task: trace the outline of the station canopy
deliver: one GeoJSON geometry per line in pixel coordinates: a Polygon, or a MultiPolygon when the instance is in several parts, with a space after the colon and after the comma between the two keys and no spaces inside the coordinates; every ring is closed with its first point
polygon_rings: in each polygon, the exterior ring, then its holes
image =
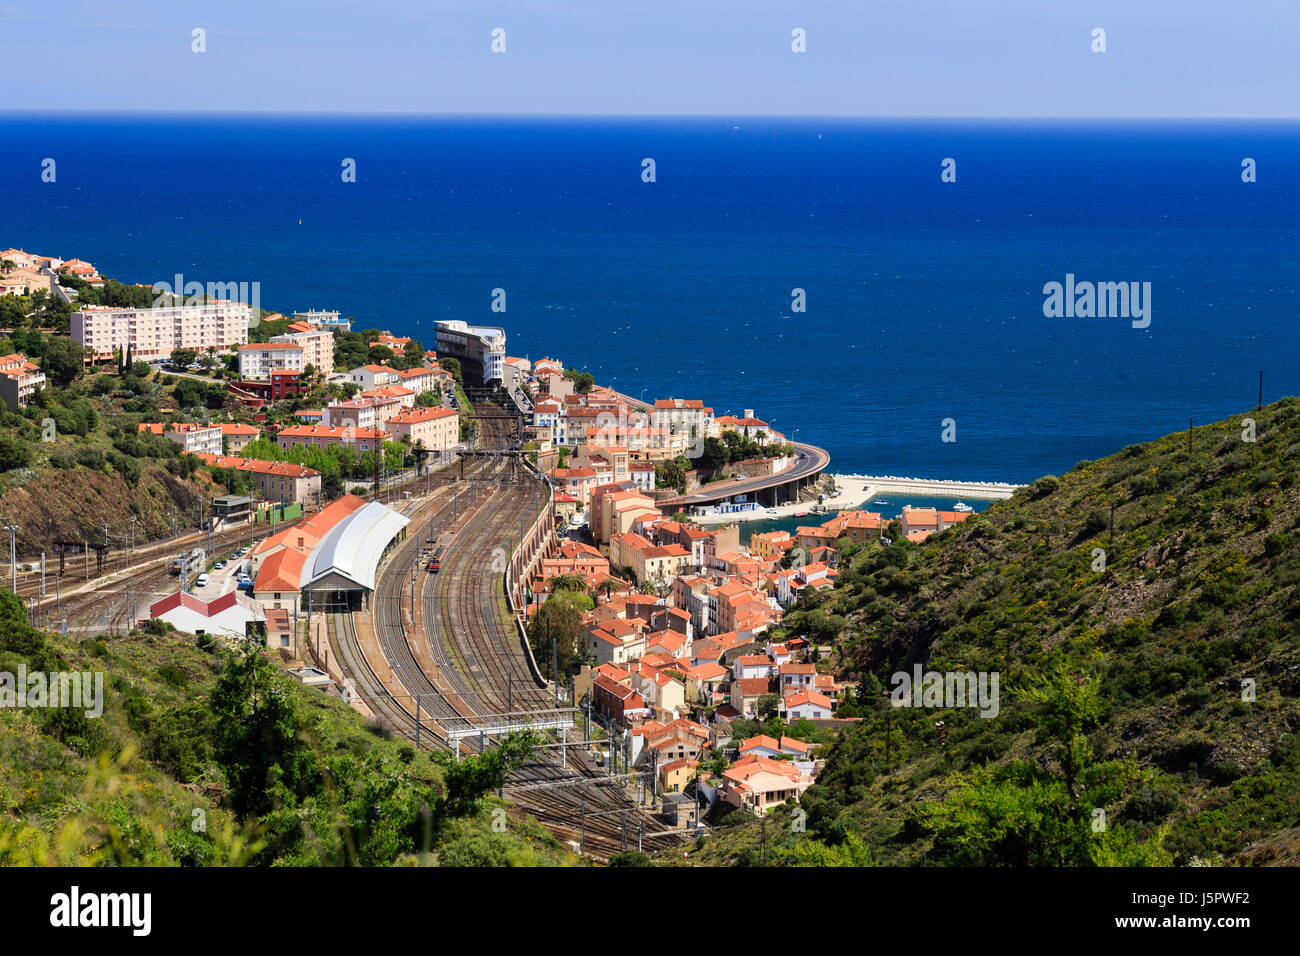
{"type": "Polygon", "coordinates": [[[313,550],[303,569],[302,587],[317,590],[374,590],[376,573],[380,560],[388,546],[409,523],[410,519],[377,502],[371,502],[342,519],[325,534],[313,550]]]}

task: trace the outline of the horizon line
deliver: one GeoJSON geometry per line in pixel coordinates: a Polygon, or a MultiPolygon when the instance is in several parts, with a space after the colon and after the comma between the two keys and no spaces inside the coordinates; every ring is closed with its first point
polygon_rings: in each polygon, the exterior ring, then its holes
{"type": "Polygon", "coordinates": [[[1204,123],[1208,124],[1259,123],[1298,124],[1300,116],[1177,116],[1077,114],[1057,115],[1044,114],[1018,115],[991,114],[975,116],[940,114],[897,114],[807,113],[803,114],[765,113],[620,113],[586,112],[524,113],[500,111],[441,111],[346,109],[160,109],[156,110],[134,109],[26,108],[0,109],[0,119],[15,117],[28,118],[50,117],[153,118],[237,117],[317,118],[462,119],[564,120],[569,119],[607,120],[738,120],[902,122],[922,121],[984,123],[988,122],[1021,123],[1117,122],[1122,123],[1204,123]]]}

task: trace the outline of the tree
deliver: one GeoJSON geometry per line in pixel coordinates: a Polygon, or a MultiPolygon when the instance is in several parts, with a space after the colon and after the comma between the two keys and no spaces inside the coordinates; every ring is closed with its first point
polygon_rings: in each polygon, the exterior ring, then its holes
{"type": "Polygon", "coordinates": [[[411,451],[415,461],[416,468],[418,473],[423,473],[425,462],[429,454],[429,450],[425,446],[422,439],[417,439],[411,446],[411,451]]]}
{"type": "MultiPolygon", "coordinates": [[[[706,437],[698,463],[698,467],[707,471],[714,471],[725,466],[730,460],[730,452],[727,445],[724,441],[711,437],[706,437]]],[[[725,432],[724,436],[734,434],[733,432],[725,432]]]]}
{"type": "Polygon", "coordinates": [[[172,351],[170,355],[170,360],[173,365],[187,366],[196,360],[197,354],[195,350],[187,348],[177,348],[172,351]]]}
{"type": "Polygon", "coordinates": [[[416,398],[416,404],[420,407],[426,408],[439,406],[441,402],[440,390],[435,389],[425,391],[418,394],[416,398]]]}
{"type": "Polygon", "coordinates": [[[277,668],[251,645],[240,655],[230,655],[210,697],[210,707],[217,720],[217,756],[225,771],[233,810],[241,817],[263,815],[279,803],[307,795],[319,786],[323,774],[313,752],[298,740],[308,727],[298,712],[277,668]]]}
{"type": "Polygon", "coordinates": [[[75,343],[69,338],[54,336],[47,341],[42,361],[42,367],[47,376],[61,387],[66,387],[83,374],[85,349],[75,343]]]}
{"type": "Polygon", "coordinates": [[[564,591],[580,591],[585,589],[585,579],[582,575],[576,574],[561,574],[551,579],[551,587],[553,592],[564,591]]]}
{"type": "Polygon", "coordinates": [[[564,674],[576,673],[579,665],[578,657],[581,649],[579,637],[586,632],[583,623],[583,612],[579,606],[558,596],[552,596],[537,609],[528,629],[529,640],[535,657],[540,661],[550,659],[553,641],[559,668],[564,674]]]}
{"type": "Polygon", "coordinates": [[[575,390],[578,394],[587,394],[593,390],[595,383],[594,376],[590,373],[571,368],[566,370],[563,374],[563,376],[573,382],[575,390]]]}
{"type": "Polygon", "coordinates": [[[30,463],[32,455],[31,447],[24,441],[6,435],[0,437],[0,471],[7,471],[13,469],[25,467],[30,463]]]}
{"type": "Polygon", "coordinates": [[[1022,866],[1170,865],[1173,856],[1163,848],[1164,830],[1144,841],[1116,822],[1094,830],[1093,810],[1117,803],[1140,775],[1132,760],[1095,763],[1085,734],[1099,721],[1104,711],[1098,678],[1074,673],[1059,655],[1023,693],[1041,733],[1052,741],[1060,772],[1037,763],[1019,760],[955,777],[960,786],[946,800],[918,807],[915,819],[935,836],[930,858],[945,864],[977,866],[1005,865],[1022,866]]]}
{"type": "MultiPolygon", "coordinates": [[[[242,457],[253,459],[277,461],[285,457],[284,451],[270,438],[260,437],[245,446],[241,453],[242,457]]],[[[306,464],[306,462],[296,462],[300,464],[306,464]]],[[[290,451],[296,451],[296,448],[290,451]]]]}
{"type": "Polygon", "coordinates": [[[456,383],[463,385],[462,370],[460,362],[456,358],[447,356],[439,356],[439,363],[452,377],[456,383]]]}

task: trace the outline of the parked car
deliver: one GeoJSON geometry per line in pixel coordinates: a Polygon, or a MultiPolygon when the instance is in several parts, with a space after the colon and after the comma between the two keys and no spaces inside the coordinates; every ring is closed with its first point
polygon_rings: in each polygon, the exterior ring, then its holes
{"type": "Polygon", "coordinates": [[[194,585],[198,588],[205,587],[209,582],[209,575],[206,573],[201,573],[197,578],[194,585]]]}

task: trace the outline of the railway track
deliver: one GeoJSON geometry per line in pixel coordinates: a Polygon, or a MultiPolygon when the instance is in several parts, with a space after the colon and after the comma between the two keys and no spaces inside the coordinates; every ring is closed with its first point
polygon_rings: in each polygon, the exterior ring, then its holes
{"type": "MultiPolygon", "coordinates": [[[[363,656],[350,620],[335,625],[346,649],[340,658],[363,687],[365,697],[378,701],[373,709],[410,740],[416,738],[413,700],[420,698],[421,744],[430,748],[445,748],[445,743],[429,732],[511,712],[551,710],[553,706],[547,690],[535,680],[505,603],[503,567],[521,520],[529,524],[545,502],[536,483],[524,478],[523,483],[474,497],[458,520],[439,575],[424,574],[416,562],[421,536],[415,534],[389,556],[376,584],[374,610],[376,637],[393,678],[386,683],[363,656]],[[414,602],[419,601],[423,628],[415,628],[414,602]]],[[[561,767],[551,751],[543,750],[540,758],[512,775],[510,799],[565,839],[580,841],[589,853],[605,858],[632,844],[656,851],[676,844],[679,837],[661,834],[664,826],[629,799],[621,784],[598,773],[578,756],[575,770],[561,767]]],[[[519,478],[517,465],[483,459],[475,476],[483,482],[519,478]]],[[[434,504],[433,527],[447,528],[447,503],[434,504]]],[[[473,752],[478,741],[467,739],[461,747],[473,752]]]]}

